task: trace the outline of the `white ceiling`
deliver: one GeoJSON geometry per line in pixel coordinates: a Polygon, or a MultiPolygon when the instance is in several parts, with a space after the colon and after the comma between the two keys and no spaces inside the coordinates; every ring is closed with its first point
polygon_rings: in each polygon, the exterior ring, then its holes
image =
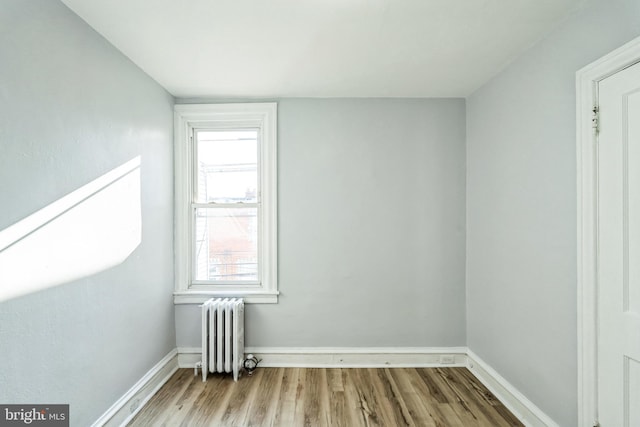
{"type": "Polygon", "coordinates": [[[153,0],[61,0],[172,94],[181,97],[465,97],[495,75],[512,60],[542,37],[580,5],[583,0],[153,0]]]}

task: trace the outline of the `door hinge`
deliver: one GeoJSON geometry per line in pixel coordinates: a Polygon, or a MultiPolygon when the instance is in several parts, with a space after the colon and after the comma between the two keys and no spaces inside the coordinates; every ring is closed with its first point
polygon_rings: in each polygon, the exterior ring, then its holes
{"type": "MultiPolygon", "coordinates": [[[[599,108],[596,104],[592,109],[592,120],[591,118],[592,123],[592,127],[596,133],[599,132],[599,108]]],[[[593,427],[597,427],[599,426],[595,426],[593,427]]]]}
{"type": "Polygon", "coordinates": [[[599,422],[595,422],[597,423],[594,423],[593,427],[600,427],[600,426],[599,422]]]}

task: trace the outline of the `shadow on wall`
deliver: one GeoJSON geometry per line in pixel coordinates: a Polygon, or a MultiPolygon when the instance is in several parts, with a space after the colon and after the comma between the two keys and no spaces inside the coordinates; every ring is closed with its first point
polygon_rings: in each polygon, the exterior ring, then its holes
{"type": "Polygon", "coordinates": [[[92,275],[120,264],[140,245],[141,236],[140,155],[0,232],[0,302],[92,275]]]}

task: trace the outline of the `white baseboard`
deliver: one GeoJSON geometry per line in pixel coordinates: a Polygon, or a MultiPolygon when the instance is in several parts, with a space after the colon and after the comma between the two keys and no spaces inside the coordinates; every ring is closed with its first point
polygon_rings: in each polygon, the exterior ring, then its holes
{"type": "Polygon", "coordinates": [[[350,368],[411,367],[466,366],[466,348],[462,347],[428,348],[430,347],[380,348],[281,348],[258,347],[246,347],[245,354],[251,353],[261,361],[259,366],[268,367],[320,367],[327,368],[336,367],[350,368]]]}
{"type": "Polygon", "coordinates": [[[193,369],[196,363],[201,362],[201,347],[177,347],[178,357],[178,364],[179,368],[191,368],[193,369]]]}
{"type": "MultiPolygon", "coordinates": [[[[379,348],[319,347],[245,347],[245,354],[253,354],[260,362],[259,367],[290,367],[329,368],[338,367],[349,368],[353,367],[364,368],[393,367],[438,367],[442,366],[463,367],[467,366],[466,347],[445,347],[441,348],[423,347],[383,347],[379,348]]],[[[193,368],[195,364],[201,360],[201,348],[178,348],[178,363],[181,368],[193,368]]]]}
{"type": "Polygon", "coordinates": [[[468,364],[467,368],[511,411],[520,421],[528,427],[559,427],[555,422],[490,366],[469,349],[467,353],[468,359],[468,364]]]}
{"type": "Polygon", "coordinates": [[[128,391],[105,412],[99,419],[95,421],[92,427],[113,426],[123,426],[127,424],[148,401],[169,379],[178,369],[178,354],[177,349],[174,349],[152,368],[128,391]]]}

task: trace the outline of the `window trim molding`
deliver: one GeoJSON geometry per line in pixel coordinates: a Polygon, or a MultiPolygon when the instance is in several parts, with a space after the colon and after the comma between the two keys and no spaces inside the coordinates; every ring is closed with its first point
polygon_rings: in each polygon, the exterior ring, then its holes
{"type": "Polygon", "coordinates": [[[175,207],[174,233],[175,247],[174,251],[175,281],[174,304],[199,304],[212,297],[243,297],[247,303],[277,303],[278,296],[277,275],[277,102],[267,103],[194,104],[178,104],[174,106],[174,179],[175,207]],[[192,285],[191,213],[189,207],[191,202],[192,180],[192,169],[190,139],[192,129],[207,126],[250,127],[259,127],[261,131],[260,175],[261,191],[260,251],[261,285],[241,285],[230,287],[230,285],[192,285]]]}

